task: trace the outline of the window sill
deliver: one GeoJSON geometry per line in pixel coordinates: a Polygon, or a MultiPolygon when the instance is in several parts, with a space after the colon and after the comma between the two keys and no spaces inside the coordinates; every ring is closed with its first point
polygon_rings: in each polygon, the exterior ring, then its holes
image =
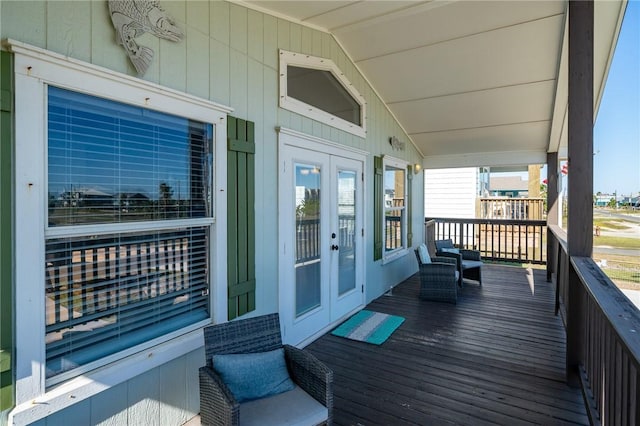
{"type": "Polygon", "coordinates": [[[47,392],[31,401],[25,402],[16,406],[9,415],[9,424],[30,424],[76,403],[96,395],[103,391],[197,349],[204,345],[203,330],[200,328],[161,344],[157,345],[96,370],[73,379],[47,392]]]}
{"type": "Polygon", "coordinates": [[[397,249],[396,251],[390,252],[385,255],[382,260],[382,265],[386,265],[406,256],[409,251],[409,250],[405,248],[400,248],[402,249],[397,249]]]}

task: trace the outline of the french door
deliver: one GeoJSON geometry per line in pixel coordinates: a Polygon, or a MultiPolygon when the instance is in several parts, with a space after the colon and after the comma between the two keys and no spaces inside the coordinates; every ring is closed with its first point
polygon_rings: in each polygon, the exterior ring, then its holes
{"type": "Polygon", "coordinates": [[[363,161],[334,147],[319,147],[323,149],[302,148],[294,136],[281,134],[280,161],[281,165],[279,186],[280,204],[280,311],[284,342],[295,344],[302,342],[328,327],[362,305],[364,300],[363,263],[363,204],[362,177],[363,161]]]}

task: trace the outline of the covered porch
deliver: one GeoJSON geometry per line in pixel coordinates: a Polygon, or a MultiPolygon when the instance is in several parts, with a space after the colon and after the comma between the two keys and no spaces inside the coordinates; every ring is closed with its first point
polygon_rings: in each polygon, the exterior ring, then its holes
{"type": "Polygon", "coordinates": [[[490,264],[484,266],[482,288],[470,282],[460,291],[457,305],[423,301],[418,299],[419,277],[414,275],[393,289],[392,295],[383,295],[369,304],[366,309],[405,317],[405,321],[381,347],[326,334],[306,348],[334,370],[334,416],[335,424],[497,424],[590,424],[580,390],[567,386],[565,372],[565,334],[560,317],[554,315],[554,285],[546,281],[545,270],[490,264]]]}

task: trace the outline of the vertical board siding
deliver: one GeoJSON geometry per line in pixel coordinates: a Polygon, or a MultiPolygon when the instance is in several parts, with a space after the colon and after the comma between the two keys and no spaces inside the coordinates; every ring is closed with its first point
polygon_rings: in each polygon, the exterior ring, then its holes
{"type": "MultiPolygon", "coordinates": [[[[186,38],[187,49],[186,56],[188,65],[186,71],[187,75],[186,80],[186,84],[187,92],[201,97],[210,97],[210,92],[209,88],[210,82],[209,74],[210,55],[209,36],[195,29],[188,28],[186,38]]],[[[198,4],[201,2],[194,2],[198,4]]]]}
{"type": "Polygon", "coordinates": [[[12,240],[13,206],[12,197],[12,181],[13,135],[12,122],[13,99],[12,56],[6,52],[0,52],[0,412],[11,408],[14,402],[13,395],[13,330],[13,318],[12,287],[13,283],[12,240]]]}
{"type": "MultiPolygon", "coordinates": [[[[374,203],[377,210],[383,199],[372,197],[373,156],[392,155],[412,163],[420,161],[417,152],[378,96],[334,39],[332,35],[234,4],[222,1],[161,1],[162,5],[185,33],[185,39],[176,43],[145,34],[136,40],[140,44],[152,48],[155,54],[150,67],[143,79],[232,107],[236,118],[255,121],[255,136],[262,142],[256,148],[253,167],[246,168],[246,189],[255,195],[250,212],[259,212],[259,216],[247,217],[245,223],[254,229],[245,246],[252,263],[245,268],[247,278],[259,276],[258,297],[245,298],[241,308],[266,313],[278,310],[278,234],[277,220],[278,216],[278,137],[276,127],[286,127],[369,152],[365,176],[367,196],[365,224],[367,299],[371,301],[385,284],[403,279],[415,262],[411,256],[384,267],[380,262],[372,263],[374,203]],[[367,101],[367,138],[361,138],[280,108],[278,87],[279,61],[278,48],[332,59],[367,101]],[[392,151],[387,139],[394,135],[407,143],[405,152],[392,151]]],[[[124,50],[117,42],[106,2],[87,2],[1,1],[0,39],[11,38],[133,76],[137,75],[124,50]]],[[[173,397],[160,393],[160,388],[171,387],[165,372],[177,366],[171,363],[128,381],[127,424],[146,423],[147,415],[163,424],[169,424],[162,416],[167,406],[191,407],[180,414],[167,417],[174,421],[193,411],[193,393],[197,393],[197,379],[187,378],[187,391],[173,397]]],[[[93,405],[74,405],[91,419],[91,406],[102,403],[110,407],[110,396],[106,393],[92,397],[93,405]]],[[[190,374],[197,370],[197,356],[188,356],[176,374],[190,374]]],[[[420,203],[413,203],[414,214],[422,213],[420,203]]],[[[122,419],[114,410],[113,419],[122,419]]],[[[3,221],[7,214],[0,214],[3,221]]]]}
{"type": "MultiPolygon", "coordinates": [[[[268,15],[264,15],[263,26],[263,39],[262,43],[263,47],[263,63],[265,67],[269,67],[274,70],[278,70],[278,63],[279,59],[278,52],[278,22],[277,18],[268,15]]],[[[269,105],[270,109],[275,109],[275,106],[269,105]]],[[[276,85],[278,80],[276,75],[276,85]]],[[[278,99],[277,97],[273,99],[278,99]]]]}
{"type": "Polygon", "coordinates": [[[3,1],[0,3],[2,24],[0,27],[2,31],[2,35],[0,39],[11,38],[43,48],[47,47],[47,33],[46,29],[47,1],[3,1]],[[6,17],[12,17],[10,20],[6,17]]]}
{"type": "Polygon", "coordinates": [[[223,1],[212,1],[210,10],[210,34],[212,34],[213,38],[226,45],[229,45],[230,27],[230,4],[223,1]]]}
{"type": "Polygon", "coordinates": [[[186,25],[202,33],[208,37],[210,33],[209,16],[210,18],[210,3],[203,1],[195,1],[186,8],[186,25]]]}
{"type": "Polygon", "coordinates": [[[264,50],[263,41],[264,31],[263,14],[249,9],[248,14],[248,35],[247,33],[248,41],[248,56],[256,61],[260,63],[264,61],[263,54],[264,50]]]}
{"type": "Polygon", "coordinates": [[[230,51],[229,46],[215,39],[210,39],[210,46],[211,51],[210,62],[210,87],[211,99],[222,104],[229,104],[230,94],[229,76],[230,72],[229,59],[230,51]]]}
{"type": "Polygon", "coordinates": [[[133,424],[138,415],[144,415],[146,426],[161,426],[162,424],[160,417],[160,378],[159,369],[153,369],[142,374],[127,382],[127,392],[129,400],[128,413],[129,411],[128,424],[133,424]]]}
{"type": "MultiPolygon", "coordinates": [[[[89,407],[90,419],[90,423],[82,423],[83,424],[98,425],[112,425],[127,424],[127,415],[128,411],[127,408],[129,403],[127,389],[127,382],[109,388],[103,391],[100,399],[91,398],[89,407]],[[105,399],[109,403],[104,403],[105,399]]],[[[71,421],[67,423],[59,423],[61,424],[82,424],[71,421]]]]}
{"type": "Polygon", "coordinates": [[[247,117],[248,105],[249,99],[248,84],[249,86],[248,75],[248,57],[245,55],[233,49],[230,49],[230,60],[229,64],[230,68],[230,101],[233,106],[234,104],[234,114],[241,117],[247,117]]]}
{"type": "Polygon", "coordinates": [[[413,235],[412,231],[413,227],[413,217],[412,213],[413,197],[413,177],[414,179],[413,170],[413,166],[409,165],[406,170],[407,176],[407,198],[406,202],[407,228],[407,248],[412,246],[413,235]]]}
{"type": "Polygon", "coordinates": [[[91,61],[91,2],[65,1],[60,1],[58,7],[47,9],[46,19],[47,43],[46,48],[53,51],[85,61],[91,61]]]}
{"type": "MultiPolygon", "coordinates": [[[[110,18],[107,4],[99,2],[89,2],[91,6],[91,31],[90,35],[91,47],[91,62],[96,65],[108,68],[119,72],[132,74],[135,72],[126,55],[123,55],[123,48],[117,43],[115,33],[110,18]]],[[[151,81],[158,82],[158,70],[156,69],[155,75],[151,81]]]]}
{"type": "Polygon", "coordinates": [[[229,25],[230,31],[230,47],[246,56],[248,49],[247,41],[248,39],[248,10],[242,6],[231,4],[230,7],[230,21],[229,25]]]}

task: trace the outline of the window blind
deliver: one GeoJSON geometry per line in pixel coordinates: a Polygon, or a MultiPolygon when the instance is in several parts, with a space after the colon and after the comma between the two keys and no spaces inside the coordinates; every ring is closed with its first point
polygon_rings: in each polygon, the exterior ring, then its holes
{"type": "Polygon", "coordinates": [[[54,226],[202,217],[208,216],[207,201],[211,199],[212,125],[49,86],[48,97],[48,170],[49,226],[54,226]]]}
{"type": "Polygon", "coordinates": [[[211,216],[213,160],[213,125],[53,87],[48,87],[48,150],[49,228],[74,225],[52,234],[46,241],[45,289],[46,353],[46,376],[55,383],[67,377],[64,373],[209,318],[209,302],[211,225],[203,224],[202,218],[211,216]],[[144,232],[117,228],[133,221],[145,221],[144,232]],[[170,228],[172,219],[181,219],[175,228],[170,228]],[[64,235],[67,229],[73,229],[73,235],[64,235]],[[110,224],[108,229],[101,229],[102,224],[110,224]]]}

